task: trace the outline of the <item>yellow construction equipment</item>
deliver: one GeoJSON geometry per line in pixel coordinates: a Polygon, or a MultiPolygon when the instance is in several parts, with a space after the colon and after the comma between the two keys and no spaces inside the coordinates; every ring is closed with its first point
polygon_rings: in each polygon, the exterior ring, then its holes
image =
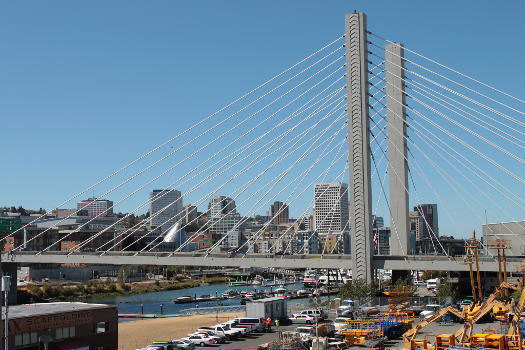
{"type": "Polygon", "coordinates": [[[409,313],[408,309],[410,305],[410,296],[412,296],[414,292],[414,286],[385,286],[383,293],[389,297],[388,301],[389,303],[389,310],[384,313],[389,315],[396,314],[405,314],[409,313]]]}
{"type": "Polygon", "coordinates": [[[371,321],[355,320],[349,320],[346,327],[340,331],[345,338],[345,342],[350,345],[363,345],[367,340],[379,338],[384,336],[383,330],[380,326],[379,328],[376,323],[371,321]]]}
{"type": "Polygon", "coordinates": [[[405,343],[409,344],[413,340],[414,340],[420,330],[430,324],[438,320],[449,312],[455,315],[460,318],[464,318],[463,317],[462,313],[455,308],[450,306],[447,306],[439,311],[439,312],[427,318],[418,324],[414,327],[403,334],[403,338],[405,343]]]}
{"type": "Polygon", "coordinates": [[[455,337],[451,334],[440,334],[435,336],[435,340],[434,347],[435,350],[443,350],[450,347],[455,345],[455,337]]]}
{"type": "MultiPolygon", "coordinates": [[[[498,262],[498,273],[499,283],[507,282],[507,278],[506,261],[505,249],[508,249],[509,247],[508,241],[503,239],[496,239],[488,242],[487,247],[488,248],[497,250],[498,262]],[[503,272],[502,269],[502,264],[503,266],[503,272]]],[[[505,290],[505,297],[508,298],[508,290],[505,290]]]]}
{"type": "MultiPolygon", "coordinates": [[[[466,318],[467,320],[465,324],[455,333],[456,338],[459,343],[465,342],[469,337],[468,332],[472,332],[472,326],[475,324],[485,316],[496,308],[503,309],[508,307],[505,304],[495,299],[501,294],[504,289],[512,289],[516,290],[518,288],[510,283],[506,282],[502,282],[495,290],[487,299],[487,300],[477,307],[475,312],[469,312],[466,318]]],[[[473,308],[469,310],[473,310],[473,308]]]]}

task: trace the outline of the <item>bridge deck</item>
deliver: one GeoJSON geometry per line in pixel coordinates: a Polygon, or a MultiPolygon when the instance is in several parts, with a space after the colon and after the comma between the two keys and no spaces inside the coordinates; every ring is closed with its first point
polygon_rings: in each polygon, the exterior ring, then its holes
{"type": "MultiPolygon", "coordinates": [[[[211,254],[204,258],[204,254],[196,252],[190,253],[180,253],[158,252],[154,253],[120,252],[110,252],[103,254],[99,252],[84,252],[71,254],[67,252],[49,252],[41,253],[24,251],[12,253],[2,253],[2,262],[56,264],[83,264],[146,265],[176,265],[199,266],[214,266],[248,268],[254,267],[269,268],[288,268],[293,269],[316,268],[344,268],[348,269],[352,267],[351,255],[281,255],[251,254],[244,257],[237,257],[219,253],[211,254]]],[[[378,255],[373,258],[373,268],[393,270],[433,270],[468,271],[468,265],[462,264],[463,258],[449,258],[445,256],[384,256],[378,255]]],[[[497,262],[491,257],[481,257],[479,266],[481,271],[498,271],[497,262]]],[[[508,271],[517,272],[523,260],[522,257],[507,257],[508,271]]]]}

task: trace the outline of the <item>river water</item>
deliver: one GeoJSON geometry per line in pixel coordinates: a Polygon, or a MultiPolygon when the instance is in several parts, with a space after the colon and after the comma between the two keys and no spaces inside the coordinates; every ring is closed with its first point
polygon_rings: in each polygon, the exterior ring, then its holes
{"type": "MultiPolygon", "coordinates": [[[[223,292],[229,289],[236,291],[245,291],[249,292],[265,290],[266,291],[274,290],[279,287],[245,286],[230,286],[218,284],[185,289],[147,293],[128,296],[120,296],[108,298],[94,299],[87,302],[94,303],[104,303],[118,306],[118,314],[160,314],[161,308],[163,314],[180,314],[189,309],[193,309],[197,307],[196,303],[175,304],[173,300],[182,296],[191,296],[193,297],[208,294],[214,296],[221,296],[223,292]]],[[[241,298],[231,299],[224,299],[220,298],[221,305],[226,306],[240,305],[241,298]]],[[[218,301],[198,302],[198,308],[215,307],[218,305],[218,301]]],[[[303,284],[301,283],[285,285],[289,291],[303,289],[303,284]]],[[[301,304],[308,304],[308,298],[303,299],[299,299],[292,301],[301,304]]],[[[120,319],[120,321],[128,321],[131,319],[120,319]]]]}

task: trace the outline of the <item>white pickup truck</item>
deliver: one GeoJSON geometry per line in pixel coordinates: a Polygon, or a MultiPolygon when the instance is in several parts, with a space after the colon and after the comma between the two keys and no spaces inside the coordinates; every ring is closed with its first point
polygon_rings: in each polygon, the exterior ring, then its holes
{"type": "Polygon", "coordinates": [[[221,326],[228,326],[232,329],[236,329],[238,330],[243,329],[242,335],[247,335],[245,334],[251,333],[255,331],[256,327],[252,325],[239,325],[236,321],[232,320],[230,320],[221,324],[221,326]]]}
{"type": "Polygon", "coordinates": [[[222,336],[229,340],[238,338],[241,334],[241,330],[232,330],[228,328],[218,325],[215,326],[207,327],[202,327],[198,328],[198,332],[203,332],[210,333],[214,335],[222,336]]]}

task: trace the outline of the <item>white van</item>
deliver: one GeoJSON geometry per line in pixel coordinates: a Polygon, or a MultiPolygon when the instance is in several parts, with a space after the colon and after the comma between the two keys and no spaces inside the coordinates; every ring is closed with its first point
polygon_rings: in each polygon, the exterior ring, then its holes
{"type": "Polygon", "coordinates": [[[438,287],[440,283],[440,280],[438,279],[431,279],[427,280],[427,290],[436,290],[438,287]]]}

